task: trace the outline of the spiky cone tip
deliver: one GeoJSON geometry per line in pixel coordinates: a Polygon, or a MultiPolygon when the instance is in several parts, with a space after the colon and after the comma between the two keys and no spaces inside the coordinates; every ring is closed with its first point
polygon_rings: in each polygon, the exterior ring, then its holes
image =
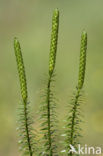
{"type": "Polygon", "coordinates": [[[27,99],[27,87],[26,78],[24,65],[21,49],[20,44],[17,38],[15,36],[14,41],[14,48],[16,59],[17,65],[19,76],[20,85],[22,98],[25,102],[27,99]]]}
{"type": "Polygon", "coordinates": [[[53,14],[52,21],[52,26],[51,41],[50,48],[49,63],[49,75],[51,76],[53,72],[55,67],[56,57],[57,48],[58,36],[59,22],[59,10],[57,9],[55,9],[53,14]]]}
{"type": "Polygon", "coordinates": [[[78,89],[82,89],[84,82],[85,74],[86,62],[86,58],[87,44],[87,35],[86,31],[83,31],[81,35],[81,42],[80,53],[80,57],[79,70],[78,85],[78,89]]]}

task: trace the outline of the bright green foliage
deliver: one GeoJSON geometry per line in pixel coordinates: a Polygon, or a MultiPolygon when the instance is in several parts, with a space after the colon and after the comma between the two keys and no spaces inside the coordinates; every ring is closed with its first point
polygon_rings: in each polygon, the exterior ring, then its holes
{"type": "Polygon", "coordinates": [[[35,151],[36,154],[36,141],[35,137],[36,138],[33,132],[33,126],[32,128],[33,120],[31,116],[30,106],[29,103],[26,102],[25,104],[25,101],[24,101],[19,105],[18,112],[18,127],[17,129],[19,137],[19,142],[18,142],[20,146],[20,148],[19,148],[23,155],[26,156],[24,155],[33,156],[35,151]]]}
{"type": "Polygon", "coordinates": [[[44,94],[44,102],[43,100],[41,109],[42,115],[41,114],[42,123],[42,131],[44,135],[43,137],[44,139],[44,146],[43,148],[44,152],[42,154],[44,153],[45,156],[56,156],[57,154],[56,134],[56,119],[55,106],[56,108],[55,94],[53,90],[52,89],[52,84],[54,80],[53,81],[54,74],[54,70],[56,58],[57,44],[58,35],[59,17],[59,11],[56,9],[53,14],[52,23],[52,27],[51,42],[50,51],[49,68],[49,76],[46,89],[44,94]]]}
{"type": "Polygon", "coordinates": [[[49,65],[49,74],[51,75],[53,72],[55,65],[56,58],[57,46],[58,36],[59,22],[59,13],[58,9],[56,9],[53,14],[52,22],[52,26],[51,41],[50,50],[49,65]]]}
{"type": "MultiPolygon", "coordinates": [[[[80,116],[81,118],[80,107],[81,100],[80,97],[81,97],[80,93],[76,87],[76,94],[75,92],[72,98],[71,103],[70,102],[71,107],[69,107],[69,112],[67,120],[66,131],[66,140],[65,138],[66,144],[66,151],[68,154],[66,155],[71,156],[72,156],[72,153],[68,153],[68,152],[70,149],[70,144],[75,147],[75,149],[77,148],[77,144],[79,144],[79,138],[81,135],[80,136],[81,130],[79,123],[81,122],[80,116]]],[[[75,155],[74,153],[73,155],[75,155]]]]}
{"type": "MultiPolygon", "coordinates": [[[[19,116],[19,120],[18,122],[19,128],[18,128],[20,139],[19,144],[20,142],[20,148],[22,151],[24,155],[34,156],[57,156],[59,155],[57,151],[58,151],[57,134],[57,125],[56,106],[57,102],[56,99],[56,95],[54,91],[54,87],[55,83],[54,78],[54,71],[56,62],[57,46],[58,41],[59,19],[59,12],[57,8],[53,13],[52,24],[51,42],[50,46],[49,65],[48,78],[46,84],[46,86],[43,91],[42,96],[42,101],[40,110],[41,112],[40,120],[41,124],[42,140],[37,140],[38,143],[36,143],[36,136],[32,133],[33,128],[32,127],[33,121],[31,117],[30,107],[28,102],[28,98],[27,87],[25,71],[22,54],[19,42],[15,37],[14,42],[14,47],[17,64],[20,83],[21,90],[22,102],[20,106],[18,111],[19,113],[18,118],[19,116]],[[38,148],[36,144],[40,145],[38,146],[38,148]]],[[[66,134],[65,145],[65,150],[62,152],[66,151],[65,155],[71,156],[75,154],[69,153],[68,152],[70,149],[70,144],[76,148],[77,148],[77,144],[79,143],[80,131],[81,130],[80,125],[81,120],[80,118],[81,114],[80,109],[81,98],[82,96],[81,92],[83,87],[85,75],[86,61],[87,39],[87,33],[83,30],[81,37],[80,59],[79,67],[78,82],[75,93],[74,93],[72,98],[68,116],[67,118],[67,122],[65,136],[66,134]]]]}
{"type": "Polygon", "coordinates": [[[68,153],[68,152],[70,149],[70,144],[76,148],[77,148],[77,144],[79,143],[80,132],[81,129],[80,126],[81,119],[80,118],[81,115],[80,108],[82,94],[81,96],[81,90],[83,86],[85,73],[86,57],[87,41],[87,36],[86,32],[83,31],[82,35],[81,36],[81,40],[80,57],[79,73],[78,82],[78,87],[77,85],[76,90],[73,96],[71,101],[71,105],[67,120],[66,131],[66,147],[67,155],[70,156],[74,155],[76,154],[68,153]]]}
{"type": "Polygon", "coordinates": [[[49,82],[47,82],[45,90],[43,90],[42,96],[42,100],[40,109],[41,115],[40,119],[41,121],[41,131],[43,135],[42,142],[42,150],[41,155],[48,156],[56,156],[57,154],[57,120],[56,107],[56,103],[57,101],[55,95],[56,97],[54,90],[53,85],[54,87],[54,78],[52,75],[52,78],[47,81],[49,82]]]}
{"type": "Polygon", "coordinates": [[[25,71],[23,60],[22,54],[21,51],[20,45],[17,39],[15,37],[14,42],[14,47],[15,53],[17,64],[19,76],[21,91],[22,99],[22,103],[19,107],[18,112],[19,113],[18,116],[19,117],[18,124],[19,127],[17,128],[19,132],[20,139],[19,141],[20,145],[20,149],[22,150],[24,155],[26,155],[33,156],[34,148],[34,136],[32,132],[32,119],[30,115],[29,103],[27,101],[27,87],[25,71]]]}
{"type": "Polygon", "coordinates": [[[87,33],[84,31],[83,30],[81,37],[81,43],[80,54],[80,58],[79,71],[78,85],[78,87],[80,90],[83,86],[85,74],[86,58],[87,43],[87,33]]]}

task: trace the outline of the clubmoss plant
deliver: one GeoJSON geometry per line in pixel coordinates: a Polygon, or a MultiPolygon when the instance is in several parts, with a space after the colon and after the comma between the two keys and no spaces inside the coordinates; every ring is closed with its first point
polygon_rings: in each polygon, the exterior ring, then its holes
{"type": "Polygon", "coordinates": [[[44,135],[43,134],[44,146],[44,152],[41,154],[47,156],[52,156],[56,155],[56,146],[57,148],[56,139],[56,125],[55,127],[56,122],[56,118],[55,107],[56,107],[55,100],[55,96],[53,91],[52,90],[52,84],[54,80],[54,72],[56,61],[57,46],[58,38],[59,20],[59,13],[58,9],[56,9],[53,14],[52,21],[52,28],[51,39],[50,50],[49,63],[49,67],[48,80],[45,92],[44,99],[45,97],[43,104],[42,102],[41,116],[42,122],[41,127],[42,125],[42,131],[44,135]]]}
{"type": "Polygon", "coordinates": [[[19,142],[20,146],[20,148],[22,151],[24,155],[26,155],[33,156],[34,150],[34,134],[32,132],[32,119],[30,114],[30,110],[28,100],[27,83],[26,81],[25,68],[24,66],[22,54],[19,41],[18,41],[16,37],[14,40],[14,47],[16,59],[18,71],[20,83],[21,92],[22,100],[21,106],[20,104],[18,111],[19,113],[18,118],[19,116],[18,127],[19,125],[18,129],[20,138],[19,142]]]}
{"type": "Polygon", "coordinates": [[[79,124],[80,124],[81,121],[80,116],[81,115],[80,112],[81,96],[82,96],[81,92],[83,87],[85,75],[86,59],[87,42],[87,33],[84,31],[83,31],[81,36],[81,40],[80,55],[79,72],[78,80],[78,84],[76,88],[75,94],[74,94],[72,99],[71,102],[71,108],[68,115],[66,129],[66,148],[67,154],[68,156],[72,156],[73,155],[71,151],[69,154],[70,148],[70,144],[76,148],[77,148],[77,144],[79,143],[80,132],[81,129],[79,124]]]}
{"type": "MultiPolygon", "coordinates": [[[[21,92],[22,101],[20,105],[18,110],[19,114],[18,128],[20,139],[19,141],[20,147],[24,156],[26,155],[31,156],[59,156],[60,154],[60,150],[58,153],[57,132],[57,121],[56,104],[57,106],[55,91],[54,93],[55,79],[55,67],[56,63],[57,47],[58,41],[59,19],[59,12],[57,8],[53,13],[52,22],[52,28],[51,39],[50,48],[49,61],[48,78],[46,83],[46,87],[44,88],[43,93],[41,97],[42,101],[40,109],[41,116],[40,114],[41,131],[41,135],[43,136],[41,140],[36,140],[36,136],[34,132],[33,125],[33,120],[31,116],[30,105],[28,102],[28,95],[26,77],[24,64],[21,50],[19,41],[15,37],[14,42],[14,47],[17,65],[19,77],[21,92]],[[37,147],[38,143],[40,145],[37,147]]],[[[81,131],[80,124],[81,120],[80,115],[81,115],[80,110],[81,101],[83,84],[84,84],[85,75],[86,61],[87,39],[87,33],[83,30],[81,37],[80,57],[79,68],[78,81],[75,92],[71,101],[71,107],[69,108],[69,112],[67,115],[67,122],[66,129],[65,150],[62,152],[67,151],[64,153],[68,156],[72,156],[73,154],[74,153],[68,151],[70,151],[70,144],[76,148],[77,148],[77,144],[79,143],[79,139],[81,131]]]]}

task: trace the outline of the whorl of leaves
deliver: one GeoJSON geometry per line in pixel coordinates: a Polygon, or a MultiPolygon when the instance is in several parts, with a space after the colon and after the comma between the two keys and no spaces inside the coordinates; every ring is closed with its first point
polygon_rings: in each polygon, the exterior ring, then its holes
{"type": "Polygon", "coordinates": [[[46,156],[56,156],[57,149],[56,138],[56,119],[55,106],[56,108],[55,95],[54,90],[52,90],[52,84],[54,75],[54,71],[56,62],[57,42],[58,38],[59,18],[59,12],[57,8],[53,13],[52,24],[51,42],[50,48],[49,65],[49,75],[48,80],[46,85],[46,89],[44,93],[43,92],[45,101],[42,101],[41,118],[41,123],[42,121],[41,127],[42,127],[41,131],[43,132],[44,144],[44,149],[43,147],[44,153],[42,150],[42,155],[44,154],[46,156]]]}
{"type": "Polygon", "coordinates": [[[24,102],[23,102],[19,105],[18,110],[18,114],[17,127],[18,125],[17,129],[19,138],[19,141],[18,142],[20,147],[19,148],[22,153],[24,156],[27,155],[33,156],[34,152],[36,152],[36,147],[35,149],[36,145],[34,131],[33,126],[32,128],[33,120],[31,114],[29,103],[28,102],[26,107],[24,102]]]}
{"type": "Polygon", "coordinates": [[[77,145],[81,142],[79,142],[79,138],[81,137],[81,133],[80,122],[82,121],[81,118],[81,111],[80,107],[82,99],[82,94],[78,91],[77,87],[76,90],[71,100],[71,102],[69,108],[68,119],[67,117],[66,132],[65,130],[66,136],[65,140],[66,146],[66,151],[68,156],[72,156],[72,153],[68,153],[70,150],[71,149],[70,146],[71,145],[77,149],[77,145]]]}
{"type": "Polygon", "coordinates": [[[18,110],[18,114],[19,112],[18,116],[19,118],[18,127],[20,139],[19,144],[20,142],[20,148],[23,152],[24,155],[28,155],[33,156],[34,148],[34,136],[32,132],[32,120],[30,116],[29,103],[28,105],[27,98],[28,97],[27,90],[27,86],[26,79],[25,68],[24,66],[22,54],[19,41],[15,38],[14,41],[14,47],[16,59],[18,70],[20,85],[21,89],[22,103],[19,109],[18,110]]]}
{"type": "MultiPolygon", "coordinates": [[[[66,145],[66,151],[68,156],[72,156],[73,154],[71,151],[69,154],[70,148],[70,144],[75,147],[76,150],[78,143],[79,145],[79,140],[81,132],[80,130],[81,130],[80,126],[81,118],[80,119],[81,115],[80,108],[82,95],[81,92],[84,82],[85,74],[86,58],[87,41],[87,33],[84,31],[83,30],[81,37],[81,42],[80,55],[79,72],[78,80],[78,84],[76,88],[75,94],[74,94],[72,99],[71,102],[71,108],[68,109],[70,109],[68,115],[67,119],[66,132],[66,137],[65,141],[66,145]]],[[[77,156],[76,153],[75,155],[77,156]]]]}
{"type": "Polygon", "coordinates": [[[41,115],[40,119],[41,121],[41,131],[43,136],[42,141],[42,150],[41,155],[48,156],[57,156],[57,142],[56,144],[57,140],[56,141],[57,137],[57,124],[56,107],[57,100],[55,96],[53,81],[54,83],[54,78],[53,74],[51,78],[49,78],[49,79],[46,86],[47,86],[44,91],[44,89],[43,88],[42,95],[42,100],[40,109],[41,115]]]}

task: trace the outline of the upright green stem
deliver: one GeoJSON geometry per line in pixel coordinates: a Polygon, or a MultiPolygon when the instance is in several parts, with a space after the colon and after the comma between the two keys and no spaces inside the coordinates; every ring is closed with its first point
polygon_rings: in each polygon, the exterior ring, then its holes
{"type": "MultiPolygon", "coordinates": [[[[77,89],[77,92],[75,98],[73,109],[72,121],[71,128],[71,135],[70,144],[73,145],[74,143],[73,144],[74,139],[73,138],[75,128],[74,130],[74,128],[75,122],[74,124],[75,121],[77,109],[77,105],[80,91],[77,89]]],[[[69,154],[68,155],[68,156],[72,156],[74,154],[71,153],[69,154]]]]}
{"type": "Polygon", "coordinates": [[[73,109],[74,110],[73,115],[72,121],[71,132],[71,144],[73,144],[73,138],[74,128],[74,124],[76,112],[77,105],[79,94],[79,92],[77,90],[77,94],[75,98],[75,101],[73,109]]]}
{"type": "Polygon", "coordinates": [[[52,156],[52,152],[51,143],[51,117],[50,119],[51,115],[50,109],[51,111],[50,104],[50,89],[51,81],[51,77],[49,77],[48,83],[47,96],[47,107],[48,121],[48,134],[49,148],[50,156],[52,156]]]}
{"type": "Polygon", "coordinates": [[[44,136],[43,134],[44,141],[44,145],[45,149],[43,149],[45,154],[45,156],[51,156],[55,155],[56,152],[57,154],[56,148],[57,150],[57,146],[55,142],[56,137],[56,133],[55,120],[56,122],[54,107],[55,104],[54,99],[54,93],[52,91],[52,80],[55,67],[56,61],[57,48],[58,38],[59,21],[59,10],[57,9],[55,9],[53,13],[52,20],[52,27],[51,38],[50,47],[49,62],[48,79],[47,85],[46,88],[46,98],[44,104],[43,106],[42,104],[42,116],[40,116],[44,119],[41,121],[43,121],[41,125],[43,126],[42,131],[44,131],[44,136]]]}
{"type": "MultiPolygon", "coordinates": [[[[29,127],[30,126],[29,123],[28,115],[27,100],[28,96],[27,87],[26,77],[24,64],[21,50],[19,41],[15,38],[14,41],[14,47],[17,64],[19,77],[21,92],[21,93],[23,104],[23,111],[22,109],[23,113],[22,111],[23,115],[23,120],[24,120],[22,124],[25,127],[22,127],[22,128],[25,133],[25,134],[21,134],[22,136],[24,135],[24,139],[23,141],[22,139],[22,143],[23,145],[21,146],[24,146],[24,142],[25,138],[26,140],[26,144],[28,151],[26,151],[30,154],[28,155],[32,156],[33,154],[32,148],[31,145],[32,147],[31,143],[31,139],[29,127]]],[[[25,147],[23,147],[24,148],[25,150],[25,147]]]]}
{"type": "Polygon", "coordinates": [[[53,12],[52,23],[52,27],[51,40],[50,49],[49,64],[49,77],[48,82],[47,97],[47,106],[48,122],[48,133],[49,149],[49,156],[52,156],[53,154],[52,150],[52,146],[51,131],[51,114],[50,109],[51,111],[50,102],[50,95],[51,83],[51,79],[54,71],[56,60],[57,47],[58,37],[59,21],[59,13],[58,9],[55,9],[54,14],[53,12]]]}
{"type": "Polygon", "coordinates": [[[30,139],[29,128],[28,122],[28,118],[27,113],[28,115],[27,110],[27,101],[24,101],[24,107],[25,121],[25,125],[26,129],[25,127],[26,132],[28,145],[29,151],[30,156],[33,156],[31,145],[30,139]]]}
{"type": "Polygon", "coordinates": [[[77,142],[77,139],[79,135],[79,132],[77,130],[79,129],[78,124],[78,122],[81,120],[78,120],[78,119],[80,115],[78,111],[79,107],[78,109],[79,103],[79,99],[81,90],[83,87],[85,76],[86,61],[86,57],[87,43],[87,33],[84,31],[83,31],[81,36],[81,40],[80,55],[79,67],[78,82],[76,89],[76,93],[73,99],[71,100],[73,100],[72,103],[73,105],[71,110],[70,111],[71,115],[67,117],[69,118],[67,119],[68,121],[67,128],[68,126],[67,135],[67,140],[66,138],[67,148],[66,146],[67,150],[67,154],[68,156],[72,156],[73,155],[72,152],[68,153],[70,149],[70,143],[72,146],[76,146],[77,142]]]}

